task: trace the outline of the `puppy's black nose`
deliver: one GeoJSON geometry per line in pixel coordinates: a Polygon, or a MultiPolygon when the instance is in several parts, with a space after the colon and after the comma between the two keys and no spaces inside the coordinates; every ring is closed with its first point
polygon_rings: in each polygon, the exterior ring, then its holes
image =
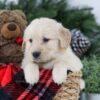
{"type": "Polygon", "coordinates": [[[33,52],[32,54],[34,58],[38,58],[39,57],[41,53],[36,51],[37,52],[33,52]]]}

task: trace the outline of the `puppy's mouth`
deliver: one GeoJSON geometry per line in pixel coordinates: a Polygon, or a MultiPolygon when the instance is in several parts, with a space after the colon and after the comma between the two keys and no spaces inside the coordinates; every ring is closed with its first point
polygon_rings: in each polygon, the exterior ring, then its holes
{"type": "Polygon", "coordinates": [[[38,59],[33,60],[34,63],[42,65],[50,62],[54,60],[54,58],[50,59],[44,61],[38,58],[38,59]]]}

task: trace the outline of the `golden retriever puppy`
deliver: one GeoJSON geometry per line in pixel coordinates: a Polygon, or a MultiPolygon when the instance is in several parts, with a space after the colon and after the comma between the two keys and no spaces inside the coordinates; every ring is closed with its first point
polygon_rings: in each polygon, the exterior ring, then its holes
{"type": "Polygon", "coordinates": [[[25,81],[33,85],[38,82],[39,78],[39,68],[43,67],[47,68],[51,68],[53,69],[52,74],[54,82],[60,84],[64,82],[66,80],[67,76],[67,70],[72,70],[70,71],[76,72],[80,71],[82,68],[83,67],[81,62],[77,56],[73,53],[70,47],[71,35],[68,29],[64,28],[62,24],[52,19],[46,18],[40,18],[33,20],[30,24],[26,29],[24,35],[24,41],[23,46],[25,47],[24,58],[22,62],[22,68],[24,72],[25,76],[25,81]]]}

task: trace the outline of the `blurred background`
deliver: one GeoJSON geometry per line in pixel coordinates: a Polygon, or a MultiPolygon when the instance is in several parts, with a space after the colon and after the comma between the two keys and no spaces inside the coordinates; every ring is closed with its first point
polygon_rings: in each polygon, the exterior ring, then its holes
{"type": "Polygon", "coordinates": [[[83,77],[86,83],[86,87],[81,96],[81,100],[100,100],[100,10],[100,1],[98,0],[0,0],[0,9],[8,9],[12,10],[15,9],[19,9],[23,11],[26,14],[28,22],[29,23],[34,19],[40,17],[47,17],[52,18],[62,23],[63,25],[71,30],[73,30],[74,29],[79,31],[88,38],[91,43],[91,45],[90,47],[85,54],[81,56],[81,59],[84,65],[83,73],[83,77]]]}
{"type": "Polygon", "coordinates": [[[98,23],[100,24],[100,15],[99,11],[100,7],[100,1],[96,0],[69,0],[69,3],[70,7],[77,7],[81,8],[85,6],[92,7],[93,9],[91,12],[94,14],[97,22],[98,23]]]}

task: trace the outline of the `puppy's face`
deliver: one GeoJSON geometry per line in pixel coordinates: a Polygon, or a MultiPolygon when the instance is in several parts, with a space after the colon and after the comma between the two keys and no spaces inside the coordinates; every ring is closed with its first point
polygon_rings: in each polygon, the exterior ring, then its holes
{"type": "Polygon", "coordinates": [[[29,61],[33,61],[37,63],[45,63],[52,60],[57,58],[59,54],[63,53],[66,50],[70,43],[71,37],[71,36],[68,30],[64,28],[61,24],[51,19],[45,18],[40,18],[35,20],[26,28],[24,36],[25,53],[25,56],[29,59],[31,60],[29,61]]]}

